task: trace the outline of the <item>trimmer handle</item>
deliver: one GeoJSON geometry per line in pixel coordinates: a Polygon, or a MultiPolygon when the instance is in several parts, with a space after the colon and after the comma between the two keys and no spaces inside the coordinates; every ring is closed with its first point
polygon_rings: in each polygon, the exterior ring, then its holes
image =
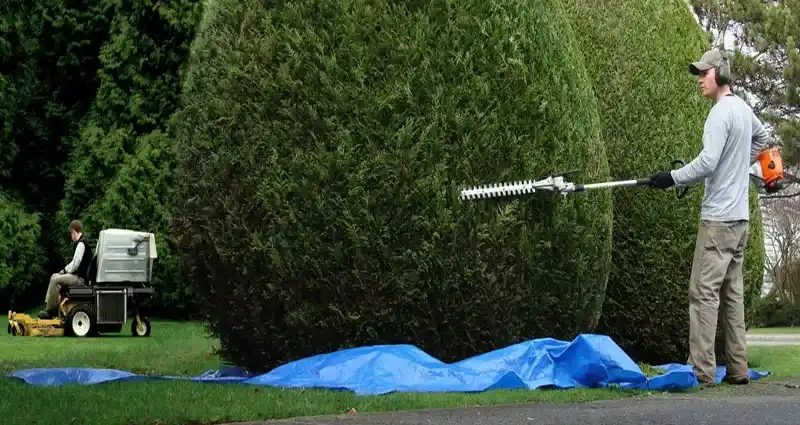
{"type": "MultiPolygon", "coordinates": [[[[676,187],[676,194],[678,199],[684,198],[683,197],[687,194],[689,188],[690,187],[686,186],[681,188],[676,187]]],[[[672,164],[672,169],[677,169],[682,167],[686,165],[685,161],[684,161],[680,159],[676,159],[672,161],[671,166],[672,164]]]]}

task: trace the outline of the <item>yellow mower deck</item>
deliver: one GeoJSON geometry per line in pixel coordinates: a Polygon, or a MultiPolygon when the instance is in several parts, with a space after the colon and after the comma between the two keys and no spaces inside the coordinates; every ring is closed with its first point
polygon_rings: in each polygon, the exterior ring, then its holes
{"type": "MultiPolygon", "coordinates": [[[[19,313],[9,310],[8,315],[9,333],[14,336],[64,336],[65,334],[63,318],[47,319],[42,319],[28,315],[29,314],[19,313]]],[[[64,316],[69,310],[68,299],[63,299],[60,304],[60,311],[64,316]]]]}
{"type": "Polygon", "coordinates": [[[26,314],[10,311],[8,313],[10,333],[15,336],[64,336],[64,325],[62,319],[39,319],[26,314]]]}

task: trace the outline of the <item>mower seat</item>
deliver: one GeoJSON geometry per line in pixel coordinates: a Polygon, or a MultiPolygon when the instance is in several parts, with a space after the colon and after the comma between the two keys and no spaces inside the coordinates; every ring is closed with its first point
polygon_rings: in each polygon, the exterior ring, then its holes
{"type": "Polygon", "coordinates": [[[92,256],[88,271],[88,280],[80,284],[66,286],[62,286],[59,291],[61,298],[78,299],[84,299],[91,298],[93,295],[92,286],[97,267],[96,254],[92,256]]]}

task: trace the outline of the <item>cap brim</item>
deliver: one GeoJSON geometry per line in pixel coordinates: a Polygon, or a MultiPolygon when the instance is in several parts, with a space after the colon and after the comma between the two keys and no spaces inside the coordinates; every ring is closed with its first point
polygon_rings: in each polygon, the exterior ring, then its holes
{"type": "Polygon", "coordinates": [[[694,75],[699,75],[699,71],[704,71],[709,69],[713,66],[712,65],[702,62],[696,62],[689,64],[688,69],[689,67],[689,72],[694,75]]]}

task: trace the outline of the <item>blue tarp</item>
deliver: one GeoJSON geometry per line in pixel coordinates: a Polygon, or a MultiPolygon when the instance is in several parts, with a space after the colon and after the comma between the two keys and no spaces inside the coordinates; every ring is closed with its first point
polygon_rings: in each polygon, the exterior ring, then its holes
{"type": "MultiPolygon", "coordinates": [[[[262,375],[250,375],[239,368],[225,368],[209,371],[196,377],[162,376],[145,376],[119,370],[78,368],[28,369],[15,372],[9,375],[32,385],[55,386],[70,384],[89,385],[115,381],[149,379],[186,380],[198,382],[228,383],[289,388],[322,388],[352,391],[359,395],[375,395],[396,392],[478,392],[496,389],[579,388],[617,386],[630,389],[642,389],[658,391],[687,389],[697,385],[697,380],[690,366],[678,364],[661,365],[667,372],[648,379],[633,360],[609,336],[584,334],[569,342],[546,338],[528,341],[472,357],[456,363],[444,363],[412,345],[380,345],[346,349],[290,362],[262,375]]],[[[750,378],[756,380],[770,373],[750,370],[750,378]]],[[[717,382],[724,376],[725,367],[717,367],[717,382]]]]}

